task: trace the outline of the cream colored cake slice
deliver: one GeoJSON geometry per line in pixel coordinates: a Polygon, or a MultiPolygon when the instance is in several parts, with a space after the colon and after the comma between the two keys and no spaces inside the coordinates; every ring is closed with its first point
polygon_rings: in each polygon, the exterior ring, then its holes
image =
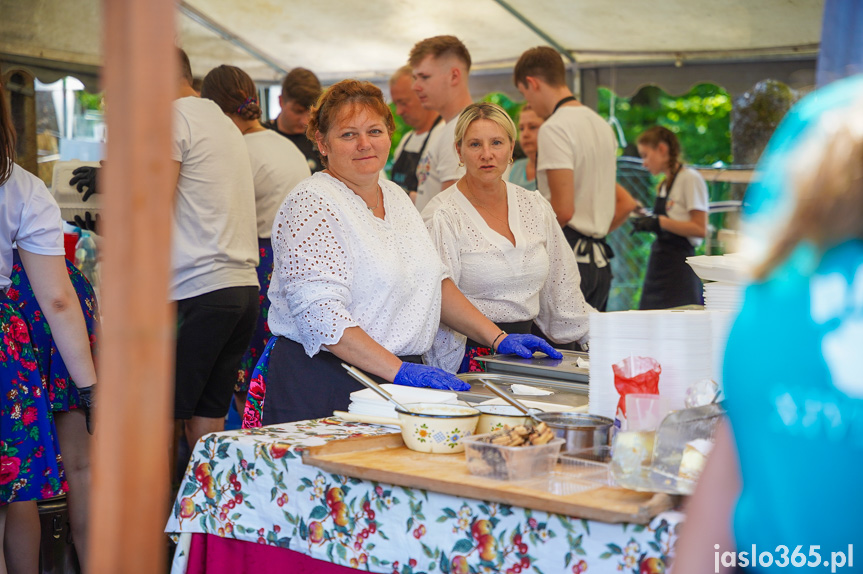
{"type": "Polygon", "coordinates": [[[681,478],[694,481],[698,479],[703,469],[710,451],[715,443],[706,439],[697,439],[686,443],[680,465],[678,474],[681,478]]]}
{"type": "Polygon", "coordinates": [[[638,472],[640,466],[651,464],[656,432],[636,432],[626,431],[617,433],[615,438],[612,463],[625,473],[638,472]]]}

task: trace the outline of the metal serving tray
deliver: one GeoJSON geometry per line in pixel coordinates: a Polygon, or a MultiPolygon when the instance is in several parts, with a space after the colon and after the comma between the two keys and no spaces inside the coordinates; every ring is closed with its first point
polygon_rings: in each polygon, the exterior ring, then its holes
{"type": "Polygon", "coordinates": [[[559,360],[550,358],[544,355],[528,359],[523,358],[516,355],[507,355],[495,354],[476,359],[485,363],[487,370],[492,373],[500,373],[539,378],[578,382],[587,384],[589,380],[589,369],[578,367],[576,363],[576,358],[588,359],[588,353],[562,350],[563,358],[559,360]]]}
{"type": "Polygon", "coordinates": [[[486,401],[497,397],[483,385],[482,380],[487,380],[508,391],[512,384],[521,384],[544,388],[554,392],[550,395],[512,395],[525,401],[556,404],[576,407],[586,405],[588,401],[588,385],[559,380],[531,377],[522,377],[498,373],[486,373],[478,372],[460,374],[456,376],[472,385],[471,391],[457,393],[459,399],[471,405],[486,401]]]}

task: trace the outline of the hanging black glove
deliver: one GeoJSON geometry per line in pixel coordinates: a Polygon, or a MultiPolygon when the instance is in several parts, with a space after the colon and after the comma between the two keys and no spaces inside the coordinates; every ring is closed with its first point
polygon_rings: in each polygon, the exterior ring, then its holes
{"type": "Polygon", "coordinates": [[[88,433],[92,435],[93,433],[91,421],[91,412],[95,404],[95,391],[96,383],[91,386],[83,389],[78,389],[78,393],[81,401],[81,406],[86,418],[86,424],[88,433]]]}
{"type": "Polygon", "coordinates": [[[73,175],[69,182],[71,186],[76,187],[79,193],[83,193],[82,201],[86,202],[94,193],[98,193],[97,188],[97,171],[99,168],[87,166],[77,167],[72,173],[73,175]]]}
{"type": "Polygon", "coordinates": [[[632,223],[633,223],[631,234],[638,232],[648,232],[657,234],[662,230],[659,221],[658,216],[654,215],[652,216],[647,216],[635,218],[632,223]]]}
{"type": "Polygon", "coordinates": [[[74,221],[70,222],[70,225],[76,226],[82,230],[90,231],[95,234],[98,234],[98,228],[100,224],[101,217],[98,214],[94,216],[88,211],[84,213],[84,218],[78,215],[74,215],[74,221]]]}

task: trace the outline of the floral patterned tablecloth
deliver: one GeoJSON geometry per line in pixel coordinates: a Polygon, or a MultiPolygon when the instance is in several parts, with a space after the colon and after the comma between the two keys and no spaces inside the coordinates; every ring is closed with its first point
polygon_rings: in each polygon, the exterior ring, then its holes
{"type": "MultiPolygon", "coordinates": [[[[505,505],[333,475],[302,463],[302,449],[332,440],[362,435],[391,433],[391,429],[330,418],[253,429],[212,434],[201,439],[196,446],[165,531],[172,533],[201,533],[284,547],[319,559],[372,572],[408,574],[426,572],[465,574],[469,572],[607,573],[612,572],[646,574],[663,572],[683,517],[678,511],[660,514],[648,526],[604,523],[505,505]]],[[[181,543],[174,561],[173,574],[185,573],[184,551],[181,543]]]]}

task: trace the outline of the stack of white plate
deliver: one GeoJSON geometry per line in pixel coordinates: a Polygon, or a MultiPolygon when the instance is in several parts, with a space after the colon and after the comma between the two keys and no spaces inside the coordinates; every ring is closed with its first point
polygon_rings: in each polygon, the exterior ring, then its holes
{"type": "MultiPolygon", "coordinates": [[[[457,393],[423,388],[418,388],[392,384],[383,384],[382,387],[393,396],[395,400],[405,405],[412,403],[426,403],[457,404],[457,393]]],[[[351,401],[347,412],[362,415],[397,418],[394,406],[390,402],[386,401],[371,389],[364,389],[351,393],[351,401]]]]}
{"type": "Polygon", "coordinates": [[[659,394],[669,398],[672,409],[683,408],[686,389],[693,383],[708,377],[718,381],[727,330],[728,313],[704,311],[627,311],[591,314],[589,412],[614,418],[620,396],[614,385],[613,365],[628,357],[651,357],[659,363],[662,371],[659,378],[659,394]]]}
{"type": "Polygon", "coordinates": [[[706,282],[704,285],[704,294],[705,308],[708,310],[716,310],[738,312],[742,303],[743,293],[743,286],[735,283],[717,282],[706,282]]]}

